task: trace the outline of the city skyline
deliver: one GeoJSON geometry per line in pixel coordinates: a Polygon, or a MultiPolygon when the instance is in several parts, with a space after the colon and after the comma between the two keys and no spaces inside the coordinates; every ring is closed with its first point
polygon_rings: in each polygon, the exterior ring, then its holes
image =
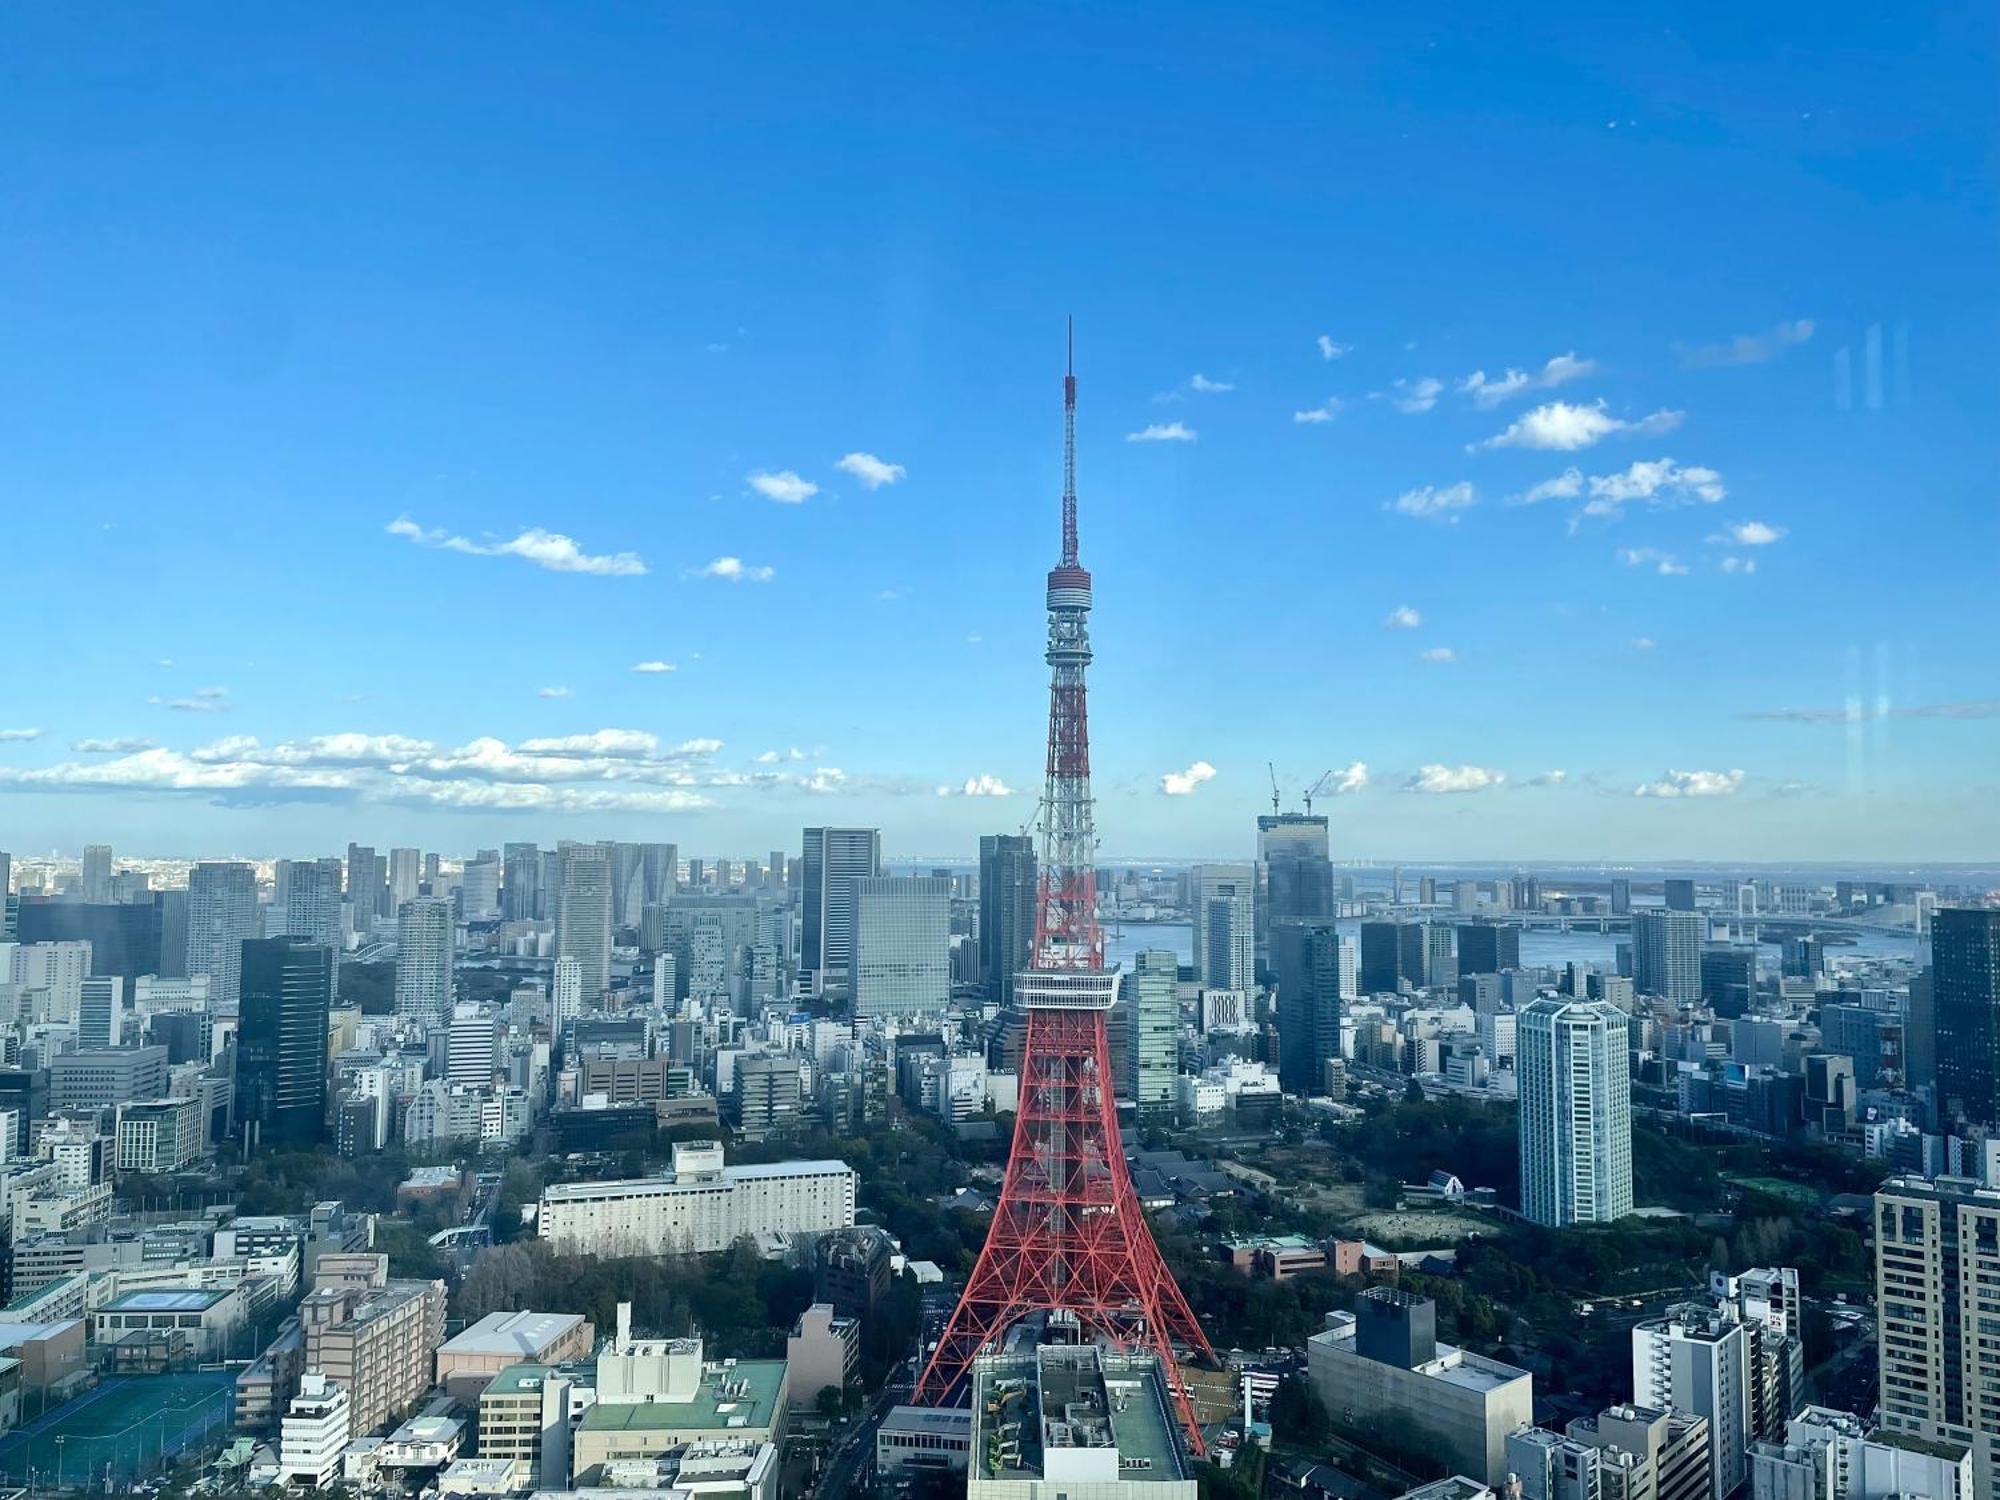
{"type": "Polygon", "coordinates": [[[1056,501],[1061,317],[1077,312],[1084,544],[1096,574],[1097,815],[1107,851],[1243,858],[1276,760],[1287,808],[1324,769],[1337,859],[1952,861],[1992,849],[2000,699],[1978,651],[1994,612],[1975,566],[1995,524],[1957,477],[1981,468],[1982,261],[1991,205],[1950,189],[1980,147],[1977,49],[1952,44],[1953,20],[1828,19],[1823,69],[1766,70],[1778,19],[1437,32],[1416,16],[1305,21],[1302,36],[1192,16],[1168,38],[1081,16],[1031,60],[1003,27],[901,39],[895,115],[848,108],[824,61],[865,62],[882,16],[776,39],[756,76],[727,75],[738,21],[626,19],[542,59],[530,23],[496,21],[454,75],[274,16],[234,37],[240,72],[208,57],[201,26],[153,17],[112,38],[78,18],[9,16],[10,51],[72,66],[0,71],[19,230],[0,243],[10,317],[0,495],[15,544],[18,649],[36,666],[0,713],[0,841],[16,849],[112,844],[164,855],[623,837],[759,850],[814,824],[881,827],[887,848],[940,855],[1032,823],[1043,710],[1037,598],[1056,501]],[[476,144],[524,86],[548,111],[504,127],[516,169],[492,179],[476,144]],[[168,63],[142,100],[114,87],[138,51],[168,63]],[[264,61],[309,54],[310,103],[264,61]],[[95,83],[105,106],[87,127],[59,100],[95,83]],[[142,140],[155,169],[135,184],[119,148],[142,140]],[[1490,181],[1489,152],[1547,167],[1490,181]],[[677,149],[697,121],[718,125],[698,160],[677,149]],[[1587,201],[1588,258],[1566,229],[1587,201]]]}

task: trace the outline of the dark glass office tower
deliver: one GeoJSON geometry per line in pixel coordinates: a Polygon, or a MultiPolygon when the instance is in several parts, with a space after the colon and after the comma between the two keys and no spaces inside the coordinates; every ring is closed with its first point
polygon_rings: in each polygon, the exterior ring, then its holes
{"type": "Polygon", "coordinates": [[[1339,934],[1333,922],[1311,924],[1285,923],[1273,925],[1270,934],[1272,971],[1277,987],[1277,1017],[1280,1045],[1280,1082],[1285,1091],[1308,1096],[1326,1093],[1326,1062],[1340,1056],[1340,1026],[1341,1014],[1339,934]]]}
{"type": "Polygon", "coordinates": [[[1419,987],[1425,983],[1425,932],[1422,924],[1390,921],[1365,921],[1360,924],[1359,987],[1363,993],[1394,993],[1401,979],[1419,987]]]}
{"type": "Polygon", "coordinates": [[[1459,975],[1496,973],[1521,967],[1520,950],[1520,927],[1512,924],[1490,923],[1470,923],[1457,926],[1457,971],[1459,975]]]}
{"type": "Polygon", "coordinates": [[[240,1004],[235,1076],[236,1105],[246,1154],[262,1149],[315,1149],[325,1142],[327,1092],[327,1057],[333,957],[329,948],[293,937],[245,941],[242,945],[240,1004]]]}
{"type": "Polygon", "coordinates": [[[1037,893],[1037,860],[1032,836],[1000,834],[980,838],[979,946],[985,995],[1004,1006],[1012,1003],[1015,975],[1031,964],[1037,893]]]}
{"type": "Polygon", "coordinates": [[[811,976],[816,993],[847,995],[851,985],[856,913],[855,882],[881,875],[881,846],[879,829],[805,828],[802,855],[801,944],[800,969],[811,976]]]}
{"type": "Polygon", "coordinates": [[[2000,1001],[2000,909],[1939,908],[1932,917],[1931,1009],[1935,1036],[1934,1060],[1937,1109],[1940,1125],[1960,1124],[1990,1127],[2000,1123],[2000,1001]]]}

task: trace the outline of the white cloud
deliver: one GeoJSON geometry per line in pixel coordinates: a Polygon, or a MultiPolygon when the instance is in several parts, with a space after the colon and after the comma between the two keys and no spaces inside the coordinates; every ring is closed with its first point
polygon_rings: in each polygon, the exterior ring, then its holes
{"type": "Polygon", "coordinates": [[[1468,446],[1469,451],[1511,447],[1536,450],[1569,451],[1589,447],[1609,435],[1651,435],[1671,431],[1681,423],[1683,412],[1663,410],[1633,421],[1610,416],[1602,399],[1588,405],[1553,400],[1524,414],[1500,434],[1468,446]]]}
{"type": "MultiPolygon", "coordinates": [[[[599,755],[640,758],[656,755],[660,749],[658,737],[648,731],[614,728],[606,728],[591,732],[554,737],[540,737],[524,740],[519,747],[523,753],[561,755],[599,755]]],[[[719,740],[686,741],[678,750],[685,754],[711,754],[722,747],[719,740]]]]}
{"type": "Polygon", "coordinates": [[[1806,343],[1812,336],[1816,326],[1809,318],[1780,323],[1764,334],[1738,335],[1724,343],[1692,346],[1676,344],[1675,349],[1685,367],[1696,368],[1743,365],[1767,362],[1788,347],[1806,343]]]}
{"type": "Polygon", "coordinates": [[[1345,403],[1338,397],[1330,397],[1318,407],[1293,412],[1293,421],[1298,424],[1321,424],[1330,422],[1345,408],[1345,403]]]}
{"type": "Polygon", "coordinates": [[[1177,420],[1171,423],[1153,423],[1138,431],[1127,434],[1125,440],[1129,442],[1196,442],[1198,434],[1195,430],[1187,427],[1183,422],[1177,420]]]}
{"type": "Polygon", "coordinates": [[[757,764],[776,764],[783,761],[800,762],[810,759],[817,751],[810,753],[797,747],[791,747],[787,752],[774,749],[766,750],[755,757],[757,764]]]}
{"type": "Polygon", "coordinates": [[[1189,379],[1188,389],[1196,393],[1218,394],[1233,392],[1236,388],[1234,383],[1214,380],[1198,372],[1189,379]]]}
{"type": "Polygon", "coordinates": [[[1570,519],[1574,531],[1584,517],[1616,519],[1627,503],[1642,502],[1656,507],[1720,503],[1728,494],[1719,472],[1707,467],[1678,465],[1671,457],[1648,461],[1636,461],[1621,472],[1591,477],[1588,481],[1590,498],[1570,519]]]}
{"type": "Polygon", "coordinates": [[[764,565],[747,565],[737,556],[722,556],[716,558],[696,571],[698,576],[735,583],[745,582],[768,583],[774,576],[774,569],[764,565]]]}
{"type": "Polygon", "coordinates": [[[562,685],[544,686],[538,690],[538,697],[545,699],[564,699],[572,696],[570,687],[562,685]]]}
{"type": "Polygon", "coordinates": [[[1675,555],[1652,547],[1621,548],[1617,555],[1620,561],[1628,567],[1652,567],[1660,576],[1685,576],[1689,570],[1675,555]]]}
{"type": "Polygon", "coordinates": [[[941,786],[937,789],[940,796],[988,797],[1008,797],[1017,794],[998,777],[989,773],[967,778],[960,786],[941,786]]]}
{"type": "Polygon", "coordinates": [[[1424,519],[1440,519],[1452,524],[1458,521],[1457,512],[1477,504],[1476,490],[1469,482],[1461,481],[1452,485],[1440,487],[1424,486],[1404,492],[1394,500],[1386,503],[1383,508],[1394,513],[1424,519]]]}
{"type": "Polygon", "coordinates": [[[1422,626],[1423,618],[1420,611],[1409,605],[1399,605],[1388,614],[1383,623],[1385,628],[1396,629],[1414,629],[1422,626]]]}
{"type": "Polygon", "coordinates": [[[1455,663],[1458,659],[1454,649],[1447,647],[1434,647],[1425,649],[1419,653],[1420,659],[1426,662],[1441,664],[1455,663]]]}
{"type": "Polygon", "coordinates": [[[1351,350],[1352,346],[1338,344],[1328,335],[1323,333],[1317,336],[1316,345],[1323,360],[1332,361],[1342,357],[1351,350]]]}
{"type": "Polygon", "coordinates": [[[672,673],[677,670],[676,665],[663,660],[654,659],[635,662],[629,670],[635,674],[656,675],[672,673]]]}
{"type": "Polygon", "coordinates": [[[1627,644],[1630,649],[1641,652],[1646,652],[1655,649],[1657,643],[1653,638],[1642,636],[1630,639],[1627,644]]]}
{"type": "Polygon", "coordinates": [[[1568,778],[1568,771],[1561,769],[1553,769],[1530,778],[1526,784],[1532,787],[1552,787],[1564,785],[1568,778]]]}
{"type": "Polygon", "coordinates": [[[1332,778],[1324,790],[1324,794],[1339,795],[1349,795],[1365,789],[1369,781],[1369,771],[1365,762],[1357,760],[1346,767],[1335,772],[1332,778]]]}
{"type": "Polygon", "coordinates": [[[1508,502],[1515,505],[1531,505],[1550,500],[1563,500],[1576,498],[1583,492],[1584,478],[1579,469],[1571,466],[1561,474],[1537,484],[1508,502]]]}
{"type": "Polygon", "coordinates": [[[571,537],[537,527],[526,528],[510,540],[478,542],[445,532],[442,528],[426,528],[404,516],[389,524],[385,531],[421,545],[476,556],[512,556],[550,571],[607,576],[636,576],[648,573],[644,560],[636,553],[589,554],[571,537]]]}
{"type": "Polygon", "coordinates": [[[1216,768],[1206,761],[1197,760],[1184,770],[1162,774],[1158,787],[1163,794],[1171,796],[1189,796],[1202,784],[1212,779],[1218,774],[1216,768]]]}
{"type": "Polygon", "coordinates": [[[130,754],[154,748],[156,742],[144,737],[88,738],[73,741],[70,748],[75,753],[98,754],[130,754]]]}
{"type": "Polygon", "coordinates": [[[1572,352],[1550,358],[1540,371],[1532,374],[1511,367],[1498,377],[1488,377],[1483,370],[1477,370],[1459,382],[1456,388],[1459,393],[1469,396],[1476,408],[1489,409],[1525,391],[1533,389],[1550,389],[1593,372],[1596,368],[1594,360],[1579,357],[1572,352]]]}
{"type": "Polygon", "coordinates": [[[0,729],[0,743],[10,743],[29,742],[39,739],[44,733],[43,729],[36,727],[30,728],[8,728],[0,729]]]}
{"type": "Polygon", "coordinates": [[[871,491],[899,481],[906,477],[906,466],[887,462],[867,452],[850,452],[837,461],[836,467],[858,480],[863,486],[871,491]]]}
{"type": "Polygon", "coordinates": [[[1710,542],[1749,547],[1759,547],[1774,544],[1787,534],[1786,529],[1754,520],[1750,520],[1726,526],[1722,532],[1710,538],[1710,542]]]}
{"type": "Polygon", "coordinates": [[[1451,794],[1470,793],[1495,789],[1505,784],[1507,778],[1504,772],[1475,765],[1450,766],[1431,763],[1422,767],[1407,779],[1402,790],[1410,793],[1433,794],[1451,794]]]}
{"type": "Polygon", "coordinates": [[[1721,558],[1719,565],[1723,573],[1738,574],[1755,574],[1758,566],[1754,558],[1731,555],[1721,558]]]}
{"type": "MultiPolygon", "coordinates": [[[[758,493],[768,499],[785,504],[802,504],[819,492],[819,486],[790,470],[768,471],[759,470],[747,475],[747,483],[758,493]]],[[[847,461],[843,459],[841,467],[845,467],[847,461]]],[[[863,457],[867,455],[849,455],[863,457]]]]}
{"type": "Polygon", "coordinates": [[[1656,798],[1706,797],[1730,796],[1737,792],[1746,776],[1742,769],[1719,771],[1669,769],[1659,780],[1643,783],[1634,789],[1633,796],[1656,798]]]}
{"type": "Polygon", "coordinates": [[[1432,410],[1444,388],[1443,381],[1427,376],[1412,380],[1398,379],[1393,382],[1387,398],[1398,411],[1405,414],[1419,414],[1432,410]]]}
{"type": "Polygon", "coordinates": [[[176,698],[151,697],[148,701],[152,704],[181,712],[204,713],[228,712],[231,708],[227,687],[211,686],[196,689],[191,696],[176,698]]]}

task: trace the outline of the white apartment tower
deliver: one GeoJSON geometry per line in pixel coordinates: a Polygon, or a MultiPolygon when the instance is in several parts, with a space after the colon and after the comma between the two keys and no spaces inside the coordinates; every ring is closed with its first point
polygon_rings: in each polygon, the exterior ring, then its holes
{"type": "Polygon", "coordinates": [[[436,1025],[450,1016],[453,996],[454,924],[451,901],[435,897],[418,897],[399,905],[395,1006],[397,1015],[436,1025]]]}
{"type": "Polygon", "coordinates": [[[1627,1016],[1604,1001],[1543,998],[1518,1012],[1516,1032],[1522,1211],[1532,1222],[1552,1227],[1615,1221],[1632,1211],[1630,1090],[1627,1016]]]}

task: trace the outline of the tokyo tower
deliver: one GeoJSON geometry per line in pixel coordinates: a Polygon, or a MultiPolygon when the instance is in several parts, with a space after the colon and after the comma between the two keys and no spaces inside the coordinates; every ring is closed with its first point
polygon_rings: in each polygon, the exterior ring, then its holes
{"type": "Polygon", "coordinates": [[[1203,1451],[1198,1424],[1176,1365],[1175,1344],[1213,1361],[1213,1350],[1161,1256],[1145,1220],[1120,1146],[1106,1017],[1117,996],[1117,973],[1104,965],[1103,936],[1096,914],[1094,817],[1090,785],[1085,676],[1092,657],[1086,622],[1092,603],[1092,576],[1079,564],[1075,465],[1075,380],[1072,357],[1065,381],[1061,560],[1046,577],[1051,685],[1045,788],[1039,829],[1041,866],[1032,966],[1016,978],[1015,997],[1028,1014],[1016,1124],[1003,1186],[983,1247],[960,1300],[917,1386],[916,1400],[937,1405],[958,1398],[976,1354],[999,1349],[1007,1330],[1022,1318],[1052,1314],[1079,1336],[1155,1353],[1194,1452],[1203,1451]]]}

